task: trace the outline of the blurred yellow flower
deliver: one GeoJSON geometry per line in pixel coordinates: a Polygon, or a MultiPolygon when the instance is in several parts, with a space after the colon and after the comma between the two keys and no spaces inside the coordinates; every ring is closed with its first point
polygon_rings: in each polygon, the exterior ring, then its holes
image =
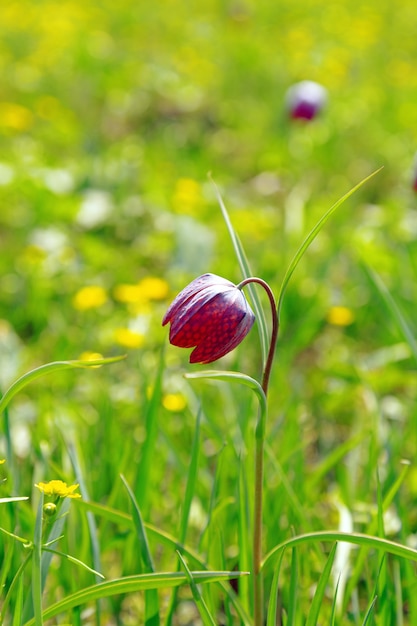
{"type": "Polygon", "coordinates": [[[163,395],[162,403],[165,409],[169,411],[176,412],[182,411],[187,405],[186,398],[180,393],[171,393],[163,395]]]}
{"type": "Polygon", "coordinates": [[[201,206],[202,200],[201,188],[198,182],[189,178],[181,178],[177,180],[172,199],[174,209],[182,213],[193,215],[198,209],[201,206]]]}
{"type": "Polygon", "coordinates": [[[133,349],[141,347],[144,343],[145,339],[144,335],[135,331],[131,330],[127,328],[119,328],[114,331],[114,338],[116,342],[120,345],[124,347],[133,349]]]}
{"type": "Polygon", "coordinates": [[[0,465],[5,463],[5,459],[0,459],[0,465]]]}
{"type": "Polygon", "coordinates": [[[0,125],[9,129],[19,131],[25,130],[31,126],[33,121],[33,115],[30,110],[18,104],[6,102],[2,102],[0,105],[0,125]]]}
{"type": "Polygon", "coordinates": [[[354,314],[352,310],[347,307],[343,306],[332,306],[328,312],[326,318],[328,323],[337,326],[347,326],[353,323],[354,319],[354,314]]]}
{"type": "Polygon", "coordinates": [[[131,304],[152,300],[161,300],[167,298],[169,291],[169,284],[164,280],[157,277],[147,277],[135,284],[121,284],[116,286],[114,290],[114,298],[120,302],[131,304]]]}
{"type": "Polygon", "coordinates": [[[103,287],[96,285],[91,285],[82,288],[75,294],[73,300],[73,305],[75,309],[82,310],[87,310],[93,308],[97,308],[101,306],[106,303],[107,299],[107,295],[106,291],[103,287]]]}
{"type": "Polygon", "coordinates": [[[41,482],[35,485],[39,490],[47,496],[53,496],[73,498],[80,498],[81,495],[73,492],[79,487],[79,484],[76,484],[69,486],[64,482],[60,480],[52,480],[46,483],[41,482]]]}

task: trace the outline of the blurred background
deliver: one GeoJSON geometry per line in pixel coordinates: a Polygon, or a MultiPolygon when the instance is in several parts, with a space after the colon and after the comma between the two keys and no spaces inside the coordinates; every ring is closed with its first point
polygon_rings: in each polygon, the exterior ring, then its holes
{"type": "MultiPolygon", "coordinates": [[[[414,459],[417,448],[415,421],[417,382],[413,353],[395,316],[386,307],[369,269],[379,274],[414,331],[417,296],[417,199],[414,184],[417,141],[416,5],[411,0],[367,2],[340,0],[324,5],[320,1],[218,0],[144,2],[128,0],[94,2],[3,0],[0,10],[0,382],[3,389],[19,374],[42,363],[94,354],[128,354],[127,361],[82,376],[62,374],[28,390],[14,402],[13,435],[18,458],[39,461],[36,479],[44,480],[48,462],[66,467],[58,440],[51,436],[56,425],[96,440],[85,453],[94,498],[103,497],[114,479],[115,452],[101,445],[131,431],[138,461],[145,435],[142,418],[167,332],[160,321],[172,297],[198,274],[210,271],[237,282],[242,278],[208,173],[220,189],[253,270],[277,291],[291,257],[316,221],[342,195],[377,168],[385,168],[338,209],[297,269],[284,302],[280,341],[272,388],[271,445],[278,440],[285,413],[288,441],[298,446],[301,431],[305,470],[350,436],[366,427],[376,430],[395,469],[403,456],[414,459]],[[317,82],[327,90],[327,105],[310,121],[291,118],[286,101],[286,90],[303,79],[317,82]]],[[[187,448],[171,459],[172,450],[192,435],[195,403],[181,374],[189,369],[186,351],[166,347],[167,374],[163,384],[161,468],[155,470],[154,484],[159,484],[170,461],[183,472],[187,462],[187,448]]],[[[258,377],[260,368],[257,333],[253,332],[224,365],[258,377]]],[[[220,446],[223,424],[215,399],[204,447],[208,459],[220,446]]],[[[346,495],[361,473],[341,475],[346,495]]],[[[410,469],[410,494],[417,495],[417,475],[410,469]]],[[[35,482],[27,466],[26,487],[35,482]]],[[[410,508],[410,533],[416,517],[410,508]]],[[[167,515],[173,505],[167,494],[167,515]]]]}

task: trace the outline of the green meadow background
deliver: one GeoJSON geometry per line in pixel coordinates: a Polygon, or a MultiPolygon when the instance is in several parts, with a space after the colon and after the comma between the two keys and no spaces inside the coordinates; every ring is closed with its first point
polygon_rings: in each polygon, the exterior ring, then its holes
{"type": "MultiPolygon", "coordinates": [[[[113,579],[147,571],[130,521],[132,503],[120,474],[131,487],[145,523],[178,540],[200,559],[199,567],[188,554],[190,569],[249,571],[256,402],[250,390],[223,383],[186,380],[183,374],[208,368],[188,364],[188,351],[169,346],[161,321],[168,304],[197,275],[211,271],[237,283],[242,277],[211,179],[217,184],[255,275],[264,278],[277,293],[289,262],[304,238],[330,206],[375,169],[384,168],[336,211],[296,269],[284,300],[277,353],[271,380],[265,466],[264,554],[294,535],[332,530],[378,535],[414,548],[417,543],[417,413],[416,409],[417,197],[413,188],[413,166],[417,145],[417,16],[413,0],[357,2],[210,0],[183,2],[2,0],[0,11],[0,385],[2,392],[22,374],[47,362],[126,355],[126,359],[103,367],[52,372],[20,390],[0,419],[0,497],[29,496],[29,501],[0,504],[0,527],[31,541],[40,494],[34,483],[56,479],[79,485],[84,498],[72,501],[58,548],[113,579]],[[306,79],[317,81],[328,89],[328,105],[311,124],[289,120],[284,94],[293,83],[306,79]],[[189,498],[189,516],[182,514],[189,498]]],[[[417,624],[415,564],[371,548],[339,544],[333,574],[329,576],[316,624],[417,624]]],[[[311,541],[283,553],[276,624],[304,625],[332,543],[311,541]]],[[[137,591],[65,611],[44,624],[149,625],[143,593],[137,591]]],[[[43,598],[43,608],[95,583],[94,574],[60,557],[52,558],[43,598]]],[[[169,588],[157,592],[161,624],[203,624],[190,589],[184,585],[173,600],[169,588]]],[[[238,370],[258,379],[262,370],[256,325],[242,345],[212,368],[238,370]]],[[[3,533],[0,537],[1,603],[28,552],[22,544],[3,533]]],[[[227,593],[216,585],[204,585],[205,601],[218,624],[251,624],[238,615],[227,593]]],[[[23,609],[31,583],[30,565],[10,593],[2,624],[27,624],[31,607],[23,609]]],[[[156,572],[178,570],[176,547],[153,534],[148,538],[156,572]]],[[[236,594],[250,617],[251,585],[243,578],[236,594]]],[[[266,604],[273,574],[272,566],[265,573],[266,604]]],[[[259,294],[269,321],[268,302],[259,294]]]]}

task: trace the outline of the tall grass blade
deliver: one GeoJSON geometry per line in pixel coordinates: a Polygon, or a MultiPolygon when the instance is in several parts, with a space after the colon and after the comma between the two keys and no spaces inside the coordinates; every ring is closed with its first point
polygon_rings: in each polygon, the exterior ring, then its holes
{"type": "MultiPolygon", "coordinates": [[[[152,556],[150,550],[146,532],[139,507],[132,490],[124,477],[120,476],[122,480],[130,498],[133,521],[135,528],[145,572],[148,573],[154,572],[154,568],[152,556]]],[[[145,592],[145,626],[159,626],[160,621],[159,614],[159,602],[157,589],[150,589],[145,592]]]]}
{"type": "Polygon", "coordinates": [[[376,602],[377,602],[377,596],[375,596],[372,601],[369,607],[368,608],[363,621],[362,626],[370,626],[374,611],[376,602]]]}
{"type": "Polygon", "coordinates": [[[23,605],[23,577],[20,577],[19,580],[16,597],[16,601],[14,606],[13,619],[12,626],[21,626],[22,621],[23,605]]]}
{"type": "Polygon", "coordinates": [[[281,566],[285,550],[282,550],[279,556],[277,565],[275,566],[273,579],[271,585],[268,607],[267,616],[267,626],[276,626],[277,623],[280,623],[279,618],[277,614],[278,610],[278,604],[279,582],[281,566]]]}
{"type": "MultiPolygon", "coordinates": [[[[191,451],[191,457],[182,511],[180,523],[179,536],[179,540],[181,544],[185,543],[188,528],[188,524],[192,501],[194,496],[198,473],[198,468],[200,449],[200,435],[201,413],[201,407],[199,407],[196,420],[196,424],[193,439],[191,451]]],[[[169,609],[167,613],[167,617],[165,622],[166,626],[171,626],[177,599],[178,588],[174,588],[170,601],[169,609]]]]}
{"type": "MultiPolygon", "coordinates": [[[[227,228],[231,239],[234,250],[243,278],[248,278],[254,275],[251,270],[242,245],[233,227],[227,210],[225,206],[219,190],[214,181],[210,178],[212,184],[215,190],[216,196],[227,228]]],[[[263,368],[265,365],[269,347],[268,329],[264,312],[256,290],[253,284],[248,284],[247,289],[249,291],[257,322],[260,339],[263,368]]]]}
{"type": "Polygon", "coordinates": [[[193,595],[194,600],[198,609],[203,622],[204,626],[216,626],[216,622],[211,614],[197,585],[193,577],[193,576],[180,552],[177,552],[180,561],[186,574],[189,585],[193,595]]]}
{"type": "Polygon", "coordinates": [[[6,391],[0,401],[0,413],[5,410],[12,398],[21,390],[36,379],[53,372],[76,368],[92,368],[103,365],[117,362],[125,358],[125,355],[115,357],[93,360],[77,360],[52,362],[41,366],[30,371],[18,378],[6,391]]]}
{"type": "Polygon", "coordinates": [[[38,506],[34,532],[32,563],[32,595],[34,619],[36,626],[43,626],[42,607],[42,554],[43,504],[44,500],[43,493],[41,493],[38,506]]]}
{"type": "MultiPolygon", "coordinates": [[[[187,546],[179,546],[177,538],[164,531],[162,531],[151,524],[145,523],[148,536],[152,536],[158,542],[173,551],[180,549],[183,556],[186,556],[188,560],[193,562],[197,568],[208,571],[208,566],[201,560],[200,556],[187,546]]],[[[78,500],[76,505],[83,507],[87,510],[94,512],[95,515],[100,516],[110,522],[126,527],[133,527],[133,520],[128,514],[97,503],[78,500]]],[[[245,626],[251,626],[252,622],[250,617],[244,609],[229,583],[219,581],[219,583],[225,593],[245,626]]]]}
{"type": "Polygon", "coordinates": [[[148,504],[148,494],[151,482],[150,478],[151,474],[152,466],[154,462],[155,447],[157,434],[157,416],[162,393],[162,383],[164,367],[164,356],[165,350],[162,348],[151,397],[146,409],[145,418],[146,437],[142,447],[141,456],[138,466],[134,490],[140,509],[143,515],[147,516],[148,504]]]}
{"type": "Polygon", "coordinates": [[[184,374],[187,379],[208,379],[219,380],[225,382],[239,383],[249,387],[255,392],[260,403],[260,407],[264,414],[266,411],[266,397],[261,385],[256,380],[249,376],[239,372],[234,372],[215,370],[206,370],[198,372],[184,374]]]}
{"type": "MultiPolygon", "coordinates": [[[[14,593],[16,589],[23,579],[23,573],[25,569],[29,563],[32,557],[32,552],[31,550],[25,559],[21,564],[18,569],[14,576],[12,581],[8,588],[5,598],[2,604],[0,618],[0,624],[3,625],[5,617],[7,613],[7,609],[10,603],[14,593]]],[[[31,614],[33,616],[33,610],[31,614]]],[[[32,609],[32,603],[31,606],[32,609]]]]}
{"type": "Polygon", "coordinates": [[[326,590],[336,553],[337,543],[335,543],[330,552],[324,569],[321,575],[312,601],[305,626],[316,626],[319,622],[319,614],[325,595],[326,590]]]}
{"type": "MultiPolygon", "coordinates": [[[[345,596],[345,606],[352,594],[362,573],[367,557],[367,550],[361,547],[355,559],[355,566],[349,578],[347,585],[345,596]]],[[[410,463],[407,461],[403,461],[401,471],[397,479],[392,485],[383,499],[382,509],[384,513],[391,504],[393,500],[404,480],[410,468],[410,463]]],[[[378,531],[378,519],[374,519],[368,527],[368,535],[372,535],[378,531]]]]}
{"type": "Polygon", "coordinates": [[[386,539],[360,533],[348,533],[337,531],[318,531],[293,537],[285,541],[278,545],[269,552],[263,560],[262,565],[262,569],[269,567],[278,556],[281,551],[285,548],[296,546],[305,543],[310,543],[328,541],[346,542],[365,547],[383,551],[412,561],[417,563],[417,550],[386,539]]]}
{"type": "Polygon", "coordinates": [[[293,547],[292,551],[291,560],[291,572],[290,577],[289,598],[287,622],[287,626],[296,626],[297,606],[297,593],[299,585],[298,578],[298,557],[296,547],[293,547]]]}
{"type": "Polygon", "coordinates": [[[379,274],[364,263],[364,268],[368,276],[379,293],[387,308],[409,346],[411,350],[414,359],[417,364],[417,341],[415,337],[415,333],[411,327],[409,322],[389,291],[379,274]]]}
{"type": "MultiPolygon", "coordinates": [[[[238,535],[239,557],[239,569],[243,571],[252,570],[253,566],[251,556],[251,544],[249,535],[250,521],[248,489],[248,482],[244,464],[240,458],[239,460],[238,506],[238,535]]],[[[239,594],[242,604],[246,611],[252,613],[253,602],[252,589],[249,579],[242,579],[239,584],[239,594]]]]}
{"type": "MultiPolygon", "coordinates": [[[[70,506],[70,499],[64,499],[60,508],[60,514],[54,521],[54,523],[48,535],[46,542],[49,545],[53,544],[62,534],[62,532],[70,506]]],[[[42,550],[41,565],[41,590],[43,591],[45,587],[48,572],[51,562],[53,554],[51,551],[46,551],[42,550]]],[[[25,603],[24,612],[24,619],[29,619],[33,614],[32,588],[28,592],[25,603]]]]}
{"type": "MultiPolygon", "coordinates": [[[[185,584],[189,581],[183,572],[168,572],[164,573],[154,573],[134,575],[99,583],[84,589],[79,590],[69,595],[45,609],[42,617],[47,620],[75,607],[104,598],[110,597],[121,594],[133,593],[150,589],[164,589],[185,584]]],[[[243,576],[247,576],[248,572],[220,571],[191,571],[195,584],[219,583],[243,576]]],[[[34,619],[30,619],[24,626],[37,626],[34,619]]]]}
{"type": "Polygon", "coordinates": [[[341,204],[342,204],[354,193],[380,171],[383,168],[380,168],[365,178],[339,199],[320,219],[306,237],[297,251],[289,265],[283,279],[279,292],[277,300],[277,307],[278,317],[279,319],[284,295],[290,279],[304,254],[329,219],[341,204]]]}

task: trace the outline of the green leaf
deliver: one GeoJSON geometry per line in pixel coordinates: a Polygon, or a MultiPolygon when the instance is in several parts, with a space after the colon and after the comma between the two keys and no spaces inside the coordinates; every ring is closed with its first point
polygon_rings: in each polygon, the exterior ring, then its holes
{"type": "Polygon", "coordinates": [[[178,556],[186,574],[188,582],[192,591],[193,597],[198,609],[203,622],[204,626],[216,626],[216,622],[212,616],[203,598],[198,586],[195,581],[192,573],[189,569],[184,559],[181,554],[177,551],[178,556]]]}
{"type": "MultiPolygon", "coordinates": [[[[123,475],[120,476],[128,493],[131,503],[132,515],[140,550],[145,572],[149,573],[154,572],[154,566],[144,525],[139,507],[132,490],[123,475]]],[[[158,626],[160,622],[159,615],[159,603],[157,590],[150,589],[145,592],[145,626],[158,626]]]]}
{"type": "MultiPolygon", "coordinates": [[[[248,278],[253,276],[251,269],[242,245],[234,229],[218,188],[214,181],[209,177],[214,188],[218,202],[222,212],[223,217],[230,235],[232,243],[243,277],[248,278]]],[[[269,348],[269,344],[268,329],[263,309],[255,288],[253,284],[249,284],[247,288],[250,294],[251,299],[258,327],[260,338],[262,358],[263,368],[265,365],[269,348]]]]}
{"type": "Polygon", "coordinates": [[[301,259],[311,244],[329,219],[341,204],[342,204],[354,193],[374,176],[383,169],[380,168],[365,178],[344,195],[322,216],[304,240],[292,259],[284,276],[279,292],[277,301],[278,301],[277,307],[278,317],[279,319],[284,295],[290,279],[301,259]]]}
{"type": "Polygon", "coordinates": [[[292,550],[290,583],[288,607],[287,626],[294,626],[296,622],[297,608],[297,592],[299,587],[298,576],[298,554],[294,546],[292,550]]]}
{"type": "MultiPolygon", "coordinates": [[[[129,576],[99,583],[71,594],[44,610],[43,618],[47,620],[73,608],[99,599],[121,594],[130,593],[152,589],[167,588],[182,585],[188,582],[186,574],[179,572],[168,572],[164,573],[151,573],[129,576]]],[[[199,584],[218,583],[248,575],[248,572],[218,571],[191,571],[194,581],[199,584]]],[[[24,626],[35,626],[35,619],[30,619],[24,626]]]]}
{"type": "Polygon", "coordinates": [[[396,302],[380,276],[371,268],[364,263],[364,268],[368,276],[379,293],[393,319],[396,323],[403,336],[407,342],[410,348],[415,361],[417,362],[417,342],[415,338],[415,334],[404,314],[396,302]]]}
{"type": "Polygon", "coordinates": [[[417,562],[417,550],[408,547],[386,539],[369,535],[358,533],[348,533],[340,531],[318,531],[297,536],[289,539],[283,542],[274,548],[267,554],[262,563],[262,569],[268,567],[279,555],[280,551],[286,548],[306,543],[329,541],[345,542],[350,543],[364,547],[380,550],[404,558],[417,562]]]}
{"type": "Polygon", "coordinates": [[[33,603],[34,619],[36,626],[43,626],[42,607],[42,550],[43,504],[44,498],[42,492],[39,501],[35,525],[33,544],[32,575],[32,595],[33,603]]]}
{"type": "Polygon", "coordinates": [[[15,496],[17,497],[12,497],[0,498],[0,504],[5,503],[7,503],[19,501],[24,501],[29,499],[29,497],[23,497],[15,496]]]}
{"type": "Polygon", "coordinates": [[[239,372],[232,372],[217,370],[206,370],[198,372],[184,374],[186,379],[208,379],[219,380],[225,382],[230,382],[239,383],[249,387],[255,392],[259,400],[260,406],[263,413],[266,413],[267,403],[265,394],[259,382],[249,376],[239,372]]]}
{"type": "Polygon", "coordinates": [[[278,595],[279,581],[281,566],[285,550],[282,550],[280,554],[277,566],[275,567],[274,574],[271,586],[268,607],[267,622],[267,626],[275,626],[279,622],[277,614],[278,602],[278,595]]]}
{"type": "Polygon", "coordinates": [[[335,543],[330,553],[323,571],[320,577],[312,602],[305,626],[316,626],[319,622],[318,620],[321,606],[322,606],[325,595],[326,589],[331,572],[336,552],[337,543],[335,543]]]}
{"type": "MultiPolygon", "coordinates": [[[[191,561],[198,567],[203,569],[208,567],[195,552],[186,546],[180,544],[178,540],[167,532],[163,531],[148,523],[144,523],[149,537],[150,535],[157,541],[171,550],[180,550],[183,556],[185,555],[189,561],[191,561]]],[[[100,516],[110,522],[124,526],[133,527],[132,517],[127,514],[98,503],[81,500],[77,500],[77,506],[92,511],[95,515],[100,516]]],[[[251,626],[251,620],[230,586],[227,582],[220,582],[221,587],[228,597],[240,618],[245,625],[251,626]]]]}
{"type": "Polygon", "coordinates": [[[22,389],[30,383],[38,378],[50,373],[62,370],[77,368],[88,368],[95,367],[111,363],[117,362],[125,358],[125,355],[88,361],[81,360],[59,361],[46,364],[32,370],[23,375],[14,382],[6,391],[0,401],[0,413],[6,408],[13,397],[22,389]]]}

